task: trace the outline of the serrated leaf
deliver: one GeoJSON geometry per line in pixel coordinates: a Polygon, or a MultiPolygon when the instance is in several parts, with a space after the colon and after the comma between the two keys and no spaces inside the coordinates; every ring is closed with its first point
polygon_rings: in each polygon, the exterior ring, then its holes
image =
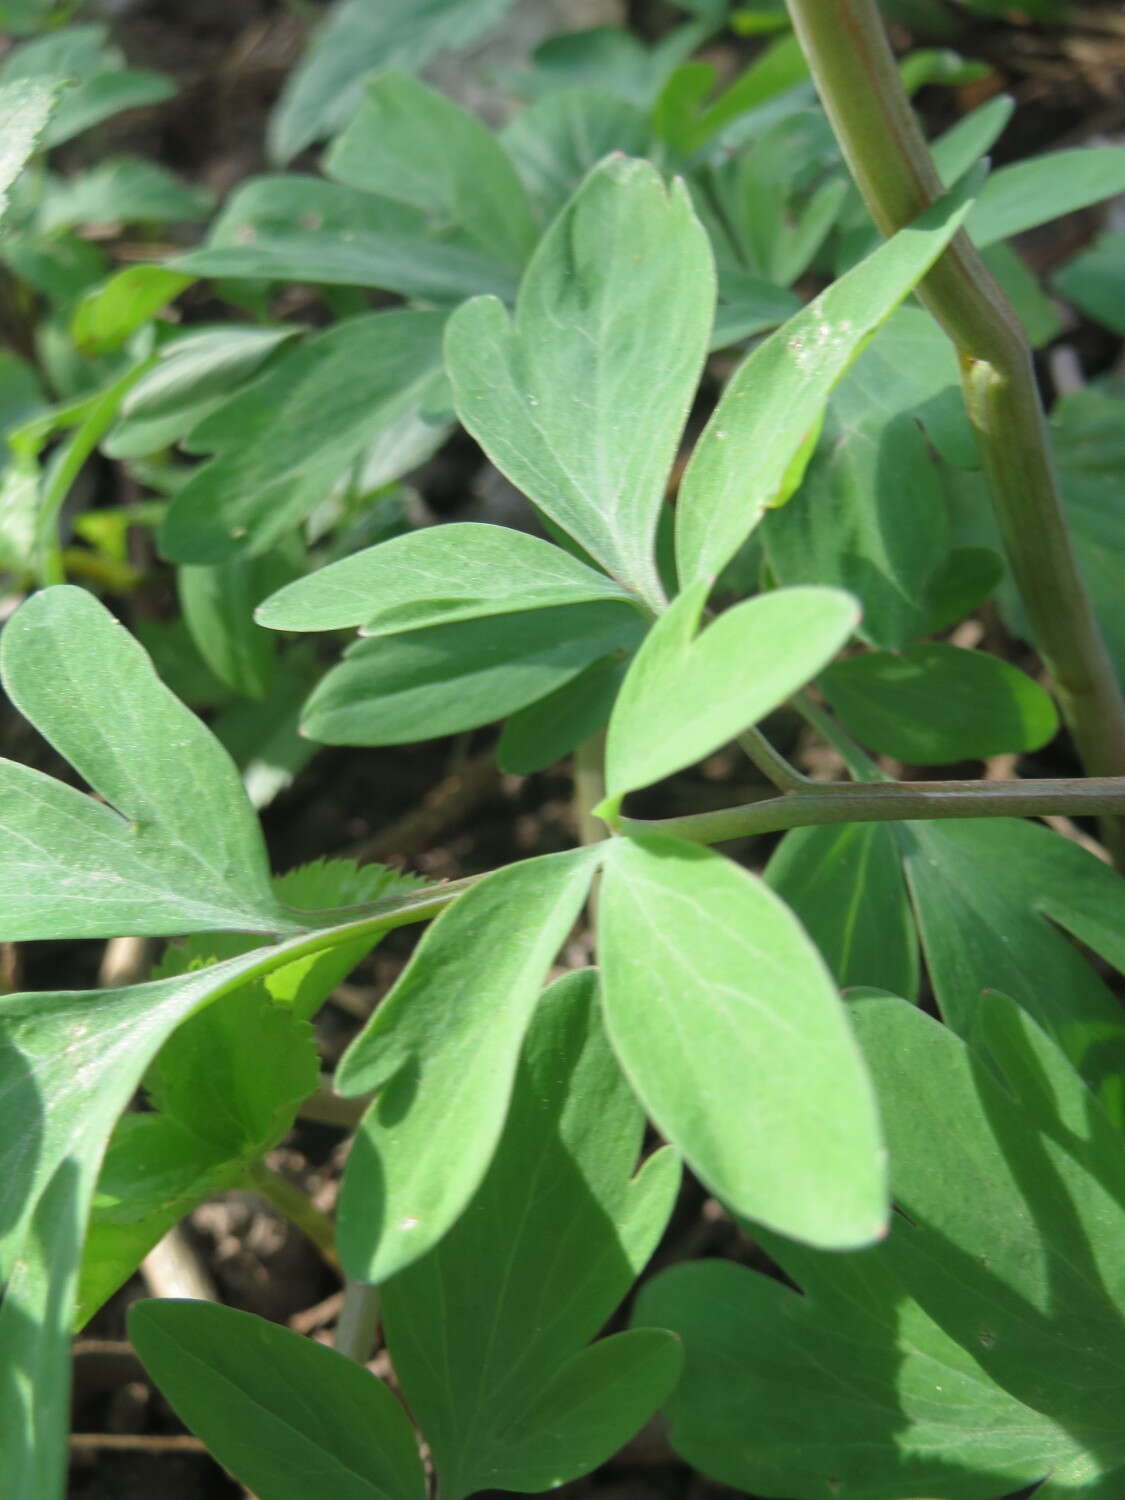
{"type": "Polygon", "coordinates": [[[643,620],[631,604],[606,600],[460,621],[356,643],[322,680],[307,701],[302,716],[302,733],[322,743],[372,745],[404,744],[485,725],[549,694],[605,655],[631,652],[643,635],[643,620]]]}
{"type": "Polygon", "coordinates": [[[650,163],[612,156],[592,172],[540,242],[522,281],[513,322],[497,300],[477,299],[456,311],[446,335],[446,357],[460,418],[502,472],[613,576],[657,608],[664,596],[652,553],[668,473],[702,366],[713,312],[714,283],[708,244],[681,183],[668,192],[650,163]]]}
{"type": "Polygon", "coordinates": [[[660,1132],[677,1147],[704,1184],[734,1212],[811,1244],[852,1249],[881,1237],[886,1223],[885,1157],[871,1087],[833,985],[818,953],[784,904],[758,880],[716,852],[667,837],[613,840],[608,851],[597,912],[607,1030],[622,1067],[660,1132]]]}
{"type": "Polygon", "coordinates": [[[512,0],[384,0],[374,9],[366,0],[339,0],[314,38],[308,53],[290,75],[269,123],[268,139],[271,158],[276,164],[288,162],[310,143],[327,138],[342,126],[359,103],[363,77],[377,69],[419,69],[434,56],[447,50],[466,47],[506,12],[512,0]]]}
{"type": "Polygon", "coordinates": [[[381,636],[456,621],[595,600],[631,598],[622,588],[555,545],[511,529],[479,523],[450,523],[411,532],[338,561],[288,585],[260,606],[256,614],[259,623],[273,629],[306,631],[361,627],[363,636],[381,636]]]}
{"type": "Polygon", "coordinates": [[[475,116],[406,73],[383,72],[366,85],[358,111],[330,149],[325,164],[327,174],[342,184],[411,206],[423,215],[434,231],[461,240],[481,254],[519,272],[534,246],[538,232],[526,193],[514,167],[494,135],[475,116]]]}
{"type": "Polygon", "coordinates": [[[774,852],[765,870],[765,880],[797,915],[841,988],[870,985],[915,999],[919,983],[918,942],[893,829],[879,823],[856,824],[790,830],[774,852]]]}
{"type": "Polygon", "coordinates": [[[166,1300],[135,1303],[129,1313],[129,1335],[143,1362],[186,1425],[202,1437],[217,1459],[264,1500],[308,1500],[310,1482],[341,1500],[425,1500],[425,1477],[409,1420],[389,1388],[362,1367],[330,1349],[253,1315],[199,1302],[166,1300]]]}
{"type": "Polygon", "coordinates": [[[585,1350],[652,1253],[671,1211],[680,1174],[672,1152],[662,1151],[633,1176],[643,1131],[643,1116],[609,1049],[597,1011],[595,977],[587,972],[562,978],[542,996],[524,1046],[504,1130],[488,1173],[463,1215],[435,1249],[388,1283],[383,1298],[386,1336],[402,1391],[431,1448],[444,1494],[453,1500],[482,1489],[542,1490],[589,1471],[622,1444],[674,1382],[679,1352],[652,1329],[633,1346],[614,1337],[585,1350]]]}
{"type": "Polygon", "coordinates": [[[431,302],[448,303],[482,292],[514,298],[518,272],[434,227],[426,215],[411,206],[313,177],[283,175],[249,180],[230,196],[202,248],[177,257],[170,264],[176,269],[198,276],[310,281],[317,284],[374,287],[431,302]]]}
{"type": "Polygon", "coordinates": [[[360,315],[328,329],[283,354],[260,378],[209,416],[189,434],[192,451],[214,454],[175,496],[159,534],[161,549],[176,562],[211,565],[239,553],[260,554],[300,524],[380,432],[419,412],[443,410],[444,379],[439,358],[443,314],[408,309],[360,315]]]}
{"type": "Polygon", "coordinates": [[[820,676],[818,686],[853,734],[871,749],[915,765],[941,765],[1003,753],[1037,750],[1058,732],[1058,713],[1048,694],[1033,680],[1001,658],[936,642],[913,645],[898,653],[868,652],[835,664],[820,676]]]}
{"type": "Polygon", "coordinates": [[[207,729],[158,680],[144,651],[92,596],[77,588],[61,585],[30,598],[5,627],[0,653],[6,689],[13,702],[106,801],[99,802],[39,772],[6,761],[0,763],[5,805],[0,831],[0,890],[3,894],[5,939],[152,934],[228,929],[290,933],[301,927],[272,895],[261,833],[235,767],[207,729]]]}
{"type": "Polygon", "coordinates": [[[338,1218],[339,1252],[350,1275],[364,1281],[381,1282],[431,1250],[462,1213],[488,1168],[503,1126],[523,1037],[547,970],[584,902],[600,850],[582,849],[520,862],[490,874],[429,928],[393,990],[345,1054],[336,1073],[336,1090],[350,1096],[380,1089],[358,1129],[344,1179],[338,1218]]]}
{"type": "Polygon", "coordinates": [[[911,225],[842,277],[751,353],[732,378],[695,449],[680,487],[676,524],[676,558],[684,585],[714,576],[727,563],[767,507],[778,503],[796,484],[792,466],[822,418],[827,397],[869,338],[920,280],[962,224],[970,207],[975,178],[949,193],[911,225]]]}
{"type": "Polygon", "coordinates": [[[606,792],[611,799],[656,781],[699,760],[760,719],[810,679],[843,645],[859,620],[852,598],[835,590],[811,588],[775,591],[733,607],[696,635],[709,585],[700,582],[679,597],[651,630],[629,669],[610,719],[606,751],[606,792]]]}

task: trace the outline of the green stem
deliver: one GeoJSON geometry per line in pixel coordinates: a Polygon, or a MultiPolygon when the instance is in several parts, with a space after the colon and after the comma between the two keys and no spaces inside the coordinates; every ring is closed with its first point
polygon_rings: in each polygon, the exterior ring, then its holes
{"type": "Polygon", "coordinates": [[[996,817],[1027,817],[1061,813],[1070,816],[1125,814],[1125,777],[1109,778],[1070,778],[1012,781],[886,782],[838,783],[728,809],[658,820],[621,819],[621,832],[628,834],[666,834],[707,844],[801,827],[863,822],[996,817]]]}
{"type": "MultiPolygon", "coordinates": [[[[980,449],[1008,559],[1042,656],[1053,678],[1063,713],[1086,771],[1095,776],[1125,775],[1125,704],[1078,569],[1061,501],[1027,341],[1017,318],[965,232],[959,233],[920,286],[918,294],[955,343],[961,364],[966,407],[980,449]]],[[[941,194],[942,186],[904,90],[874,0],[788,0],[789,11],[825,108],[856,183],[882,233],[892,234],[911,221],[941,194]]],[[[1118,822],[1114,842],[1121,846],[1125,825],[1118,822]]]]}
{"type": "Polygon", "coordinates": [[[281,1175],[259,1161],[247,1169],[248,1184],[299,1229],[315,1246],[328,1264],[338,1271],[339,1265],[332,1222],[311,1201],[307,1195],[281,1175]]]}
{"type": "Polygon", "coordinates": [[[357,1363],[365,1364],[371,1356],[380,1315],[379,1287],[347,1278],[345,1284],[344,1299],[337,1325],[334,1343],[337,1351],[357,1363]]]}
{"type": "Polygon", "coordinates": [[[773,746],[758,728],[752,727],[737,737],[737,743],[750,760],[778,790],[785,792],[798,792],[814,784],[810,779],[795,769],[773,746]]]}
{"type": "MultiPolygon", "coordinates": [[[[837,752],[853,779],[860,782],[877,782],[890,780],[877,764],[852,738],[833,716],[812,699],[805,690],[795,693],[791,703],[811,727],[837,752]]],[[[818,784],[810,782],[811,787],[818,784]]]]}
{"type": "Polygon", "coordinates": [[[573,769],[574,807],[580,842],[585,845],[601,842],[606,836],[606,827],[601,819],[593,816],[592,809],[603,801],[606,793],[604,762],[605,732],[599,732],[579,744],[574,752],[573,769]]]}

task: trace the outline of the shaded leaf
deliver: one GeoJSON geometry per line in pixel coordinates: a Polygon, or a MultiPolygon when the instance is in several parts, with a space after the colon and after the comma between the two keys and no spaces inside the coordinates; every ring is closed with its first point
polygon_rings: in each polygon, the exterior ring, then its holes
{"type": "Polygon", "coordinates": [[[500,141],[547,224],[556,216],[590,170],[612,151],[631,156],[644,156],[649,138],[648,121],[642,109],[626,100],[589,86],[574,86],[549,93],[512,117],[501,132],[500,141]]]}
{"type": "Polygon", "coordinates": [[[621,1446],[670,1388],[678,1368],[678,1350],[664,1333],[615,1336],[583,1352],[653,1252],[673,1205],[680,1172],[671,1152],[661,1151],[632,1176],[643,1135],[643,1115],[613,1058],[602,1032],[593,975],[587,972],[564,977],[542,996],[526,1040],[503,1133],[488,1172],[467,1209],[437,1247],[387,1284],[383,1299],[386,1335],[402,1390],[434,1456],[443,1492],[453,1500],[482,1489],[542,1490],[588,1471],[621,1446]]]}
{"type": "Polygon", "coordinates": [[[129,1312],[129,1335],[144,1364],[186,1425],[202,1437],[217,1459],[264,1500],[307,1500],[311,1484],[341,1500],[424,1500],[427,1485],[409,1420],[389,1388],[365,1369],[329,1348],[249,1314],[201,1302],[163,1300],[134,1303],[129,1312]]]}

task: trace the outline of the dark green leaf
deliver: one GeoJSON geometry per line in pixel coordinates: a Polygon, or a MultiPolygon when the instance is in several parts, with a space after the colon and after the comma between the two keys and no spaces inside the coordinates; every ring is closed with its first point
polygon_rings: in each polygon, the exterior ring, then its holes
{"type": "Polygon", "coordinates": [[[1053,287],[1092,318],[1119,334],[1125,335],[1125,231],[1108,231],[1099,236],[1090,247],[1069,261],[1052,279],[1053,287]]]}
{"type": "Polygon", "coordinates": [[[1044,689],[1023,673],[998,657],[941,643],[921,643],[896,654],[872,651],[835,664],[819,677],[819,687],[853,734],[871,749],[915,765],[940,765],[998,754],[1038,749],[1053,737],[1058,728],[1058,713],[1044,689]]]}
{"type": "Polygon", "coordinates": [[[370,745],[402,744],[459,732],[487,724],[547,695],[607,654],[632,650],[643,636],[644,624],[637,610],[622,601],[571,605],[462,621],[357,643],[350,647],[343,662],[327,674],[307,701],[302,718],[302,732],[323,743],[370,745]]]}
{"type": "Polygon", "coordinates": [[[665,837],[611,842],[599,902],[598,928],[607,1028],[621,1064],[654,1122],[711,1191],[739,1214],[807,1242],[831,1248],[853,1248],[881,1237],[886,1223],[885,1159],[871,1088],[838,998],[821,958],[786,906],[754,877],[714,851],[665,837]]]}
{"type": "Polygon", "coordinates": [[[408,1417],[387,1386],[361,1366],[315,1342],[249,1314],[205,1303],[167,1300],[135,1303],[129,1311],[129,1335],[143,1362],[186,1425],[202,1437],[215,1457],[263,1500],[310,1500],[310,1495],[331,1495],[334,1500],[424,1500],[427,1485],[408,1417]]]}
{"type": "Polygon", "coordinates": [[[276,163],[286,163],[311,143],[329,137],[345,123],[359,102],[364,76],[377,69],[418,69],[436,55],[447,50],[466,47],[505,13],[512,0],[382,0],[374,7],[366,0],[339,0],[316,35],[308,54],[290,75],[269,125],[270,155],[276,163]]]}
{"type": "Polygon", "coordinates": [[[184,567],[177,570],[178,593],[185,622],[203,658],[222,681],[239,694],[263,700],[271,684],[276,661],[276,641],[254,621],[254,607],[294,575],[289,559],[276,552],[256,557],[237,558],[209,567],[184,567]]]}
{"type": "Polygon", "coordinates": [[[397,424],[445,410],[445,386],[440,361],[442,313],[394,310],[363,315],[326,330],[287,352],[245,390],[213,412],[190,435],[191,450],[215,454],[176,495],[160,533],[161,547],[174,561],[199,564],[221,562],[238,552],[261,553],[303,521],[372,441],[397,424]]]}
{"type": "Polygon", "coordinates": [[[383,1302],[387,1337],[398,1380],[435,1458],[443,1495],[455,1500],[481,1489],[543,1490],[589,1471],[622,1444],[670,1389],[678,1369],[678,1351],[665,1334],[619,1335],[584,1351],[650,1257],[671,1211],[680,1174],[673,1153],[662,1150],[634,1176],[644,1118],[605,1041],[589,972],[565,977],[543,995],[526,1039],[503,1134],[488,1172],[467,1210],[435,1249],[387,1284],[383,1302]]]}
{"type": "Polygon", "coordinates": [[[652,550],[668,473],[702,366],[713,312],[714,285],[707,240],[681,183],[669,192],[650,163],[612,156],[593,171],[541,241],[521,284],[514,322],[497,300],[476,299],[451,318],[445,350],[459,416],[499,468],[605,569],[652,606],[664,600],[652,550]]]}
{"type": "Polygon", "coordinates": [[[893,831],[885,825],[870,823],[791,830],[771,857],[764,876],[769,884],[796,913],[841,987],[874,986],[914,999],[919,985],[918,941],[901,868],[898,845],[893,831]]]}
{"type": "Polygon", "coordinates": [[[615,655],[596,661],[560,688],[513,714],[505,726],[497,747],[497,760],[503,770],[525,776],[553,765],[606,727],[627,668],[627,661],[615,655]]]}
{"type": "Polygon", "coordinates": [[[346,1053],[335,1076],[337,1091],[352,1095],[381,1090],[359,1128],[345,1174],[339,1212],[339,1250],[350,1275],[372,1283],[386,1279],[432,1249],[460,1216],[487,1171],[503,1126],[523,1037],[548,969],[586,897],[600,850],[587,848],[521,862],[491,873],[430,926],[392,992],[346,1053]]]}

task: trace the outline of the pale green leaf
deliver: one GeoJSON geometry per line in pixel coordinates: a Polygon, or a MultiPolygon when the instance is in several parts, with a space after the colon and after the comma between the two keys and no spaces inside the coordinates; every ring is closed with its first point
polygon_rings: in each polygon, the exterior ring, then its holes
{"type": "Polygon", "coordinates": [[[884,1234],[886,1222],[886,1158],[867,1074],[823,961],[787,907],[755,877],[712,850],[663,837],[612,841],[599,899],[598,938],[608,1033],[622,1066],[661,1134],[679,1149],[702,1182],[735,1213],[812,1244],[839,1249],[869,1244],[884,1234]]]}
{"type": "Polygon", "coordinates": [[[179,295],[192,281],[193,277],[155,265],[136,265],[117,272],[104,283],[87,292],[75,307],[71,323],[71,334],[78,349],[86,355],[106,354],[120,348],[135,331],[179,295]]]}
{"type": "Polygon", "coordinates": [[[57,90],[50,82],[29,77],[0,84],[0,218],[6,208],[8,190],[34,151],[54,106],[57,90]]]}
{"type": "Polygon", "coordinates": [[[700,634],[696,634],[708,587],[700,582],[678,598],[650,632],[631,665],[611,716],[606,749],[607,795],[614,798],[658,780],[703,758],[771,711],[806,682],[835,655],[855,627],[859,615],[852,598],[837,591],[813,588],[776,591],[747,601],[722,614],[700,634]]]}
{"type": "Polygon", "coordinates": [[[655,607],[664,599],[652,551],[668,474],[702,367],[713,313],[714,285],[709,246],[681,183],[668,191],[650,163],[611,156],[592,172],[540,242],[521,284],[514,320],[497,300],[475,299],[453,314],[446,337],[446,358],[461,420],[503,473],[619,581],[655,607]]]}
{"type": "Polygon", "coordinates": [[[336,1073],[336,1090],[351,1095],[380,1090],[360,1125],[345,1173],[338,1220],[340,1253],[349,1274],[364,1281],[381,1282],[431,1250],[461,1215],[487,1170],[503,1127],[523,1038],[547,971],[584,901],[601,850],[594,848],[549,855],[505,867],[479,882],[429,928],[392,992],[345,1054],[336,1073]]]}

